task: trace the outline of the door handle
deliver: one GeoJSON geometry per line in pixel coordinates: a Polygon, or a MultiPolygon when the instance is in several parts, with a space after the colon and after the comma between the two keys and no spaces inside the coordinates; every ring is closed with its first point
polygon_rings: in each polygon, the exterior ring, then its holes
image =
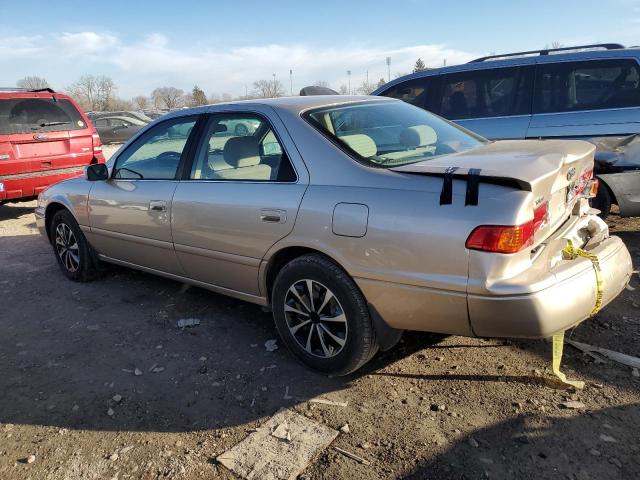
{"type": "Polygon", "coordinates": [[[286,223],[286,211],[282,210],[262,209],[260,215],[260,221],[268,223],[286,223]]]}
{"type": "Polygon", "coordinates": [[[152,211],[157,212],[163,212],[167,210],[167,205],[166,201],[158,200],[151,200],[149,204],[149,210],[152,211]]]}

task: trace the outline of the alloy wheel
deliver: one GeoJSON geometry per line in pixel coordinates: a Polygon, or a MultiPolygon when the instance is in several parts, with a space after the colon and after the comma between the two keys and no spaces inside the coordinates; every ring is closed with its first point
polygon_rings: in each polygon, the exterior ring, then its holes
{"type": "Polygon", "coordinates": [[[80,261],[79,246],[76,238],[70,227],[64,223],[57,224],[55,235],[55,245],[57,254],[65,268],[70,272],[75,272],[79,269],[80,261]]]}
{"type": "Polygon", "coordinates": [[[287,326],[291,335],[299,345],[308,353],[317,357],[330,358],[339,354],[344,348],[348,332],[348,327],[346,315],[339,301],[331,290],[319,282],[309,279],[303,279],[295,282],[288,290],[284,302],[284,312],[287,326]]]}

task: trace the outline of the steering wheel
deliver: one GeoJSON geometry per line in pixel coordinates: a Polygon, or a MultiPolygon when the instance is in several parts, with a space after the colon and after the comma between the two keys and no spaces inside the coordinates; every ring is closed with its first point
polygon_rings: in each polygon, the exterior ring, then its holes
{"type": "Polygon", "coordinates": [[[156,157],[157,161],[166,163],[173,162],[177,162],[180,160],[181,154],[177,152],[173,151],[167,151],[162,153],[156,157]]]}

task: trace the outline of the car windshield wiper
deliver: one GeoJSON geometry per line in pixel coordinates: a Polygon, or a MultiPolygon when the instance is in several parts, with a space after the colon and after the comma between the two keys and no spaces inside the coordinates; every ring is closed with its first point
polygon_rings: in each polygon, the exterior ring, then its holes
{"type": "Polygon", "coordinates": [[[61,125],[65,124],[69,124],[72,122],[68,121],[58,121],[54,122],[48,122],[42,123],[38,125],[37,126],[41,128],[43,127],[61,125]]]}

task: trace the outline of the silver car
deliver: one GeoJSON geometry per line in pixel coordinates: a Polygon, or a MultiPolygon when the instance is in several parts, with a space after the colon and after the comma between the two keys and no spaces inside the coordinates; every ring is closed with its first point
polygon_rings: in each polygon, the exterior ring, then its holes
{"type": "Polygon", "coordinates": [[[106,164],[88,166],[85,177],[59,183],[39,195],[36,223],[50,242],[63,273],[74,281],[94,279],[104,261],[157,274],[271,308],[279,334],[294,355],[315,370],[347,375],[364,364],[380,349],[391,349],[405,329],[484,337],[545,337],[576,325],[616,297],[629,281],[632,265],[627,249],[588,206],[587,198],[597,188],[592,178],[594,146],[582,141],[488,141],[423,110],[395,99],[317,95],[211,105],[172,113],[145,127],[106,164]],[[591,259],[563,252],[569,243],[598,259],[602,282],[599,287],[591,259]],[[258,125],[248,135],[238,135],[226,126],[243,122],[258,125]],[[166,134],[177,129],[190,132],[178,137],[166,134]]]}

